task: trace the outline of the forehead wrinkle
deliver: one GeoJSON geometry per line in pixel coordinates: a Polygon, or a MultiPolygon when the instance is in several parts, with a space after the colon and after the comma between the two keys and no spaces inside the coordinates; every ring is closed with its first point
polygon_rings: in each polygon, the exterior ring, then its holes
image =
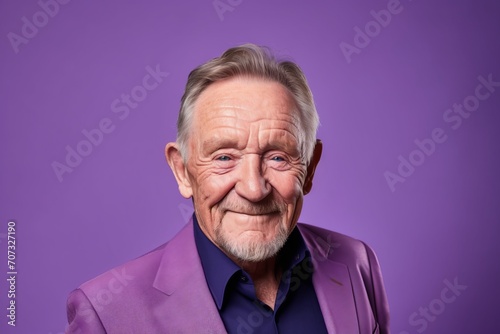
{"type": "Polygon", "coordinates": [[[295,125],[291,122],[273,122],[270,127],[267,123],[251,123],[250,131],[247,143],[247,147],[259,152],[263,152],[272,149],[276,149],[290,152],[294,152],[298,149],[299,143],[299,139],[297,134],[295,125]]]}
{"type": "MultiPolygon", "coordinates": [[[[295,99],[289,90],[279,83],[271,81],[257,79],[256,81],[265,84],[272,84],[281,88],[278,90],[273,90],[273,95],[269,95],[270,91],[266,90],[262,92],[256,93],[252,90],[248,90],[246,85],[238,85],[242,78],[233,78],[228,81],[235,83],[231,85],[225,85],[223,91],[220,87],[220,84],[224,84],[224,81],[215,83],[209,86],[200,96],[196,104],[196,113],[200,119],[208,119],[215,118],[210,116],[216,114],[221,115],[215,117],[228,117],[249,122],[261,120],[255,117],[256,112],[265,112],[261,118],[274,119],[278,117],[281,120],[290,120],[297,125],[301,123],[295,99]]],[[[256,79],[248,81],[245,79],[243,80],[252,83],[256,79]]]]}
{"type": "Polygon", "coordinates": [[[295,146],[294,150],[301,145],[301,128],[302,123],[296,103],[291,93],[284,86],[280,91],[273,90],[273,95],[266,94],[271,90],[266,90],[256,93],[251,89],[247,90],[247,85],[225,85],[223,90],[220,84],[215,83],[201,94],[195,106],[194,124],[196,121],[197,136],[199,141],[197,146],[205,151],[226,145],[239,149],[250,148],[249,144],[253,143],[255,149],[261,151],[267,147],[274,147],[281,146],[285,147],[295,146]],[[208,148],[208,143],[214,147],[208,148]],[[220,137],[216,141],[215,137],[220,137]]]}
{"type": "Polygon", "coordinates": [[[232,108],[207,108],[209,109],[198,110],[198,117],[196,117],[200,127],[206,127],[208,123],[213,123],[214,121],[217,126],[217,121],[222,120],[233,122],[235,123],[240,122],[248,122],[248,121],[241,119],[240,115],[232,108]]]}
{"type": "Polygon", "coordinates": [[[209,112],[205,112],[205,115],[200,115],[200,117],[196,118],[195,128],[197,128],[199,137],[203,139],[202,141],[211,140],[211,142],[213,138],[221,137],[221,133],[230,134],[237,137],[240,135],[236,132],[246,132],[248,127],[248,122],[242,120],[237,117],[234,113],[231,115],[222,115],[215,110],[213,117],[208,117],[209,112]]]}
{"type": "MultiPolygon", "coordinates": [[[[276,111],[280,114],[284,114],[286,117],[293,114],[293,118],[297,117],[296,112],[297,106],[292,94],[288,89],[279,83],[275,82],[268,82],[264,80],[263,82],[269,84],[278,85],[282,89],[273,92],[274,95],[271,99],[267,94],[267,92],[263,92],[264,96],[255,94],[251,91],[246,90],[246,87],[236,86],[228,86],[222,91],[217,89],[214,93],[210,88],[218,87],[217,83],[211,84],[215,87],[209,87],[201,94],[196,106],[199,107],[200,111],[213,110],[232,113],[236,117],[237,114],[241,120],[247,111],[249,116],[252,117],[254,110],[267,111],[276,111]],[[237,111],[239,110],[243,111],[243,113],[237,111]]],[[[233,78],[235,82],[238,82],[237,78],[233,78]]]]}
{"type": "Polygon", "coordinates": [[[264,151],[270,149],[276,149],[286,151],[294,151],[298,150],[299,143],[299,139],[296,134],[291,131],[287,129],[265,129],[259,132],[258,141],[259,149],[264,151]]]}
{"type": "Polygon", "coordinates": [[[226,147],[242,147],[243,141],[245,137],[244,133],[246,129],[241,127],[240,129],[230,126],[221,126],[213,129],[219,131],[211,131],[207,133],[207,138],[202,141],[201,146],[212,149],[218,149],[226,147]],[[222,132],[221,129],[227,129],[227,131],[222,132]],[[231,135],[226,135],[229,133],[231,135]]]}

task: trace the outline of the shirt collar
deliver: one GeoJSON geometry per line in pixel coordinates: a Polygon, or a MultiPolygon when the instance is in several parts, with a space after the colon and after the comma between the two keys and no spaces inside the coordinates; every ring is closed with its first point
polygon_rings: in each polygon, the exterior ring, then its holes
{"type": "Polygon", "coordinates": [[[193,213],[195,243],[200,257],[206,280],[218,308],[221,309],[223,302],[224,295],[227,284],[233,275],[242,269],[238,266],[207,238],[200,228],[195,215],[193,213]]]}
{"type": "MultiPolygon", "coordinates": [[[[244,271],[236,264],[223,252],[204,234],[199,226],[196,216],[193,213],[194,236],[196,245],[207,283],[218,308],[220,310],[223,304],[225,291],[231,278],[237,273],[244,271]]],[[[283,266],[283,272],[290,270],[303,261],[306,257],[310,257],[310,253],[297,227],[295,227],[282,248],[278,255],[278,263],[283,266]]]]}
{"type": "Polygon", "coordinates": [[[310,257],[310,253],[300,232],[296,226],[292,231],[288,238],[283,247],[278,254],[278,263],[283,267],[283,273],[293,268],[300,263],[306,258],[310,257]]]}

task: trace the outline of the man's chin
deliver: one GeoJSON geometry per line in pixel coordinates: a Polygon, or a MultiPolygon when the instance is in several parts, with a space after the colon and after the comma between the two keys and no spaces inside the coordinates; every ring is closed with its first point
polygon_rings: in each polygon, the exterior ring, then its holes
{"type": "Polygon", "coordinates": [[[226,254],[241,261],[248,262],[262,262],[275,256],[283,246],[286,241],[287,236],[283,234],[279,235],[271,240],[267,241],[261,240],[263,236],[260,232],[249,231],[241,238],[228,240],[228,238],[218,238],[217,242],[226,254]]]}
{"type": "Polygon", "coordinates": [[[251,249],[244,249],[240,248],[236,250],[234,249],[226,249],[226,253],[232,258],[242,262],[262,262],[272,258],[278,253],[279,249],[275,250],[271,250],[267,249],[263,251],[261,247],[259,250],[251,249]]]}

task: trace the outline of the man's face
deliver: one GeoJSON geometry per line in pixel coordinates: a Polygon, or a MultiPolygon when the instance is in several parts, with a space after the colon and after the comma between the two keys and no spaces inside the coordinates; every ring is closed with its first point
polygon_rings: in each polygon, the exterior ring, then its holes
{"type": "Polygon", "coordinates": [[[180,186],[184,197],[193,197],[195,212],[202,230],[209,239],[231,257],[245,261],[261,261],[276,254],[296,224],[302,207],[304,185],[307,169],[300,151],[299,134],[302,129],[293,98],[286,88],[277,82],[251,78],[231,78],[211,85],[200,95],[195,105],[194,116],[188,144],[189,151],[185,169],[185,184],[180,186]]]}

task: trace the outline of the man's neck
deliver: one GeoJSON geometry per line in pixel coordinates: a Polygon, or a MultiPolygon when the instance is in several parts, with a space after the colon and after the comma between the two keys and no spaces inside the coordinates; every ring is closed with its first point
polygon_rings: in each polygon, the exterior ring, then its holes
{"type": "Polygon", "coordinates": [[[276,257],[272,257],[272,258],[259,262],[235,261],[241,268],[250,275],[254,284],[257,298],[273,309],[275,304],[277,293],[280,283],[282,272],[281,268],[276,265],[276,257]]]}

